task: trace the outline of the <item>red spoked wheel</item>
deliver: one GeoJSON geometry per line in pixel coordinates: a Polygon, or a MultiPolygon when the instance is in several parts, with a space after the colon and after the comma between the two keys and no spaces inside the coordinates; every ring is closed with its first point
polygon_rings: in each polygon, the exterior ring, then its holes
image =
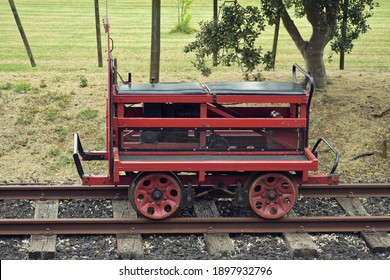
{"type": "Polygon", "coordinates": [[[258,175],[249,182],[248,187],[249,204],[252,210],[258,215],[266,219],[276,219],[281,217],[288,213],[293,207],[297,197],[297,188],[295,180],[284,174],[280,173],[269,173],[258,175]]]}
{"type": "Polygon", "coordinates": [[[132,183],[129,190],[129,198],[132,205],[137,212],[143,216],[152,219],[164,219],[174,214],[178,209],[180,205],[182,194],[182,185],[176,176],[171,173],[141,173],[132,183]]]}

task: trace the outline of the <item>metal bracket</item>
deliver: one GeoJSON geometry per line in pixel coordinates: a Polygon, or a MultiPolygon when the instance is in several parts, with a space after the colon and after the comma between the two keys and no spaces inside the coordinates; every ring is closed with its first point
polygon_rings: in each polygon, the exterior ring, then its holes
{"type": "Polygon", "coordinates": [[[187,187],[183,188],[182,193],[182,198],[181,205],[179,205],[183,208],[188,208],[193,206],[195,199],[195,191],[191,184],[190,183],[187,187]]]}
{"type": "Polygon", "coordinates": [[[237,186],[234,193],[234,197],[233,204],[237,206],[247,206],[249,205],[248,190],[245,190],[242,186],[241,184],[237,184],[237,186]]]}

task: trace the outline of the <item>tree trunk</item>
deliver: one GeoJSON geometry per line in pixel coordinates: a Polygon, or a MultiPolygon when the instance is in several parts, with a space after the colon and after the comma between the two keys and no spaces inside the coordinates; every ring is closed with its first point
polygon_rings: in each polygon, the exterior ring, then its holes
{"type": "MultiPolygon", "coordinates": [[[[327,78],[324,61],[324,49],[330,39],[329,35],[331,30],[331,26],[323,26],[322,22],[326,22],[326,18],[322,18],[323,15],[319,14],[315,8],[308,1],[305,9],[309,23],[313,26],[311,38],[307,41],[303,39],[293,20],[291,18],[286,8],[281,0],[277,0],[280,7],[280,13],[284,26],[293,40],[305,60],[306,70],[313,76],[316,88],[322,88],[326,87],[328,81],[327,78]]],[[[337,14],[337,10],[333,13],[337,14]]]]}
{"type": "Polygon", "coordinates": [[[306,65],[306,69],[313,77],[315,82],[315,86],[318,88],[322,88],[326,87],[328,81],[324,62],[324,49],[323,47],[313,46],[309,43],[303,53],[304,58],[306,65]]]}
{"type": "Polygon", "coordinates": [[[161,0],[153,0],[152,5],[152,30],[151,38],[150,73],[150,83],[159,83],[160,69],[160,40],[161,18],[161,0]]]}

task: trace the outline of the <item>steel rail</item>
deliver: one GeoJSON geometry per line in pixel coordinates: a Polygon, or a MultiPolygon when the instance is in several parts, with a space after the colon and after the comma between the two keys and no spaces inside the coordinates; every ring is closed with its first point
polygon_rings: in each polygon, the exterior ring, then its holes
{"type": "Polygon", "coordinates": [[[332,197],[336,198],[347,197],[351,198],[358,197],[390,197],[390,183],[364,183],[350,184],[345,183],[337,185],[303,185],[299,186],[299,194],[306,197],[332,197]]]}
{"type": "Polygon", "coordinates": [[[128,199],[128,186],[87,186],[65,185],[13,185],[11,186],[0,186],[0,200],[10,200],[27,199],[36,200],[59,199],[128,199]]]}
{"type": "MultiPolygon", "coordinates": [[[[86,186],[64,185],[2,185],[0,188],[0,200],[37,199],[43,200],[48,199],[128,199],[128,186],[86,186]]],[[[381,184],[377,183],[370,184],[368,183],[360,183],[358,184],[321,185],[303,185],[299,187],[299,195],[306,197],[365,197],[390,197],[390,183],[381,184]]]]}
{"type": "Polygon", "coordinates": [[[192,233],[194,234],[207,233],[271,233],[294,232],[366,232],[385,232],[390,231],[390,216],[333,216],[331,217],[291,217],[274,220],[268,220],[257,218],[175,218],[159,221],[140,218],[115,218],[93,218],[49,219],[0,219],[0,235],[25,235],[38,234],[42,235],[65,234],[158,234],[192,233]]]}

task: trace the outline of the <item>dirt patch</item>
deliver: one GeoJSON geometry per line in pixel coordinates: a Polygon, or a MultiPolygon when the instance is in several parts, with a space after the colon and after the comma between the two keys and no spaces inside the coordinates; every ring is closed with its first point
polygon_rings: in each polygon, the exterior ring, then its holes
{"type": "Polygon", "coordinates": [[[334,76],[326,90],[318,91],[313,102],[311,124],[311,138],[315,139],[323,135],[331,141],[341,154],[339,173],[343,181],[388,181],[390,177],[390,154],[385,152],[384,145],[390,143],[390,116],[386,113],[390,108],[390,99],[389,82],[390,75],[386,73],[366,73],[362,74],[354,72],[350,73],[346,72],[334,76]],[[371,156],[364,156],[354,159],[363,154],[371,156]]]}
{"type": "MultiPolygon", "coordinates": [[[[72,158],[73,146],[73,132],[79,132],[86,150],[105,150],[105,103],[106,79],[103,74],[90,74],[36,73],[28,74],[0,73],[0,132],[0,182],[35,182],[80,183],[72,158]]],[[[329,72],[330,84],[326,89],[317,91],[313,99],[311,111],[310,145],[319,137],[324,136],[337,148],[341,155],[338,171],[342,181],[349,182],[353,181],[388,182],[390,177],[390,152],[384,153],[384,142],[390,147],[390,73],[374,73],[342,72],[329,72]],[[355,156],[369,152],[374,154],[353,160],[355,156]]],[[[323,147],[320,152],[320,170],[326,173],[330,170],[334,156],[323,147]]],[[[84,170],[90,174],[107,174],[105,163],[88,163],[84,170]]],[[[291,81],[291,72],[271,72],[265,74],[267,80],[282,81],[291,81]]]]}

